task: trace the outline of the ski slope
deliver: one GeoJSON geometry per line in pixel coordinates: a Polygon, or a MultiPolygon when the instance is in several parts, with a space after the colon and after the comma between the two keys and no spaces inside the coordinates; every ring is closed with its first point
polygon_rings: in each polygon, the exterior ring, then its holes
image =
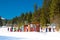
{"type": "MultiPolygon", "coordinates": [[[[25,38],[29,40],[60,40],[60,33],[56,32],[52,33],[54,32],[51,33],[47,32],[49,33],[44,33],[32,32],[20,32],[22,33],[16,32],[1,32],[0,35],[1,36],[13,37],[17,38],[25,38]]],[[[26,39],[22,39],[24,40],[26,39]]]]}
{"type": "Polygon", "coordinates": [[[20,39],[23,40],[60,40],[60,33],[58,32],[9,32],[8,33],[7,28],[0,28],[0,36],[5,36],[10,37],[21,38],[26,38],[24,39],[20,39]]]}

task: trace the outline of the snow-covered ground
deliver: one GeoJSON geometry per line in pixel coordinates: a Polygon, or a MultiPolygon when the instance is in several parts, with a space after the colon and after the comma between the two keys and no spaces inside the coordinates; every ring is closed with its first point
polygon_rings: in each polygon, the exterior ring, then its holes
{"type": "Polygon", "coordinates": [[[9,32],[7,31],[7,28],[4,27],[4,28],[0,28],[0,36],[15,37],[15,38],[24,38],[20,40],[60,40],[60,33],[59,32],[43,32],[41,33],[41,32],[9,32]],[[24,39],[25,38],[25,39],[24,39]]]}
{"type": "Polygon", "coordinates": [[[18,38],[26,38],[21,40],[26,40],[24,39],[29,40],[60,40],[60,33],[56,32],[52,33],[54,32],[51,33],[47,32],[49,33],[44,33],[32,32],[20,32],[22,33],[14,32],[1,32],[0,35],[1,36],[13,37],[18,38]]]}

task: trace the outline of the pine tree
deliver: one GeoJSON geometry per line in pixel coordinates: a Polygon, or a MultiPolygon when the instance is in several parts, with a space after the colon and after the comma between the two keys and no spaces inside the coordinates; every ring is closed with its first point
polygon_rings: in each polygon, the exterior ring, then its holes
{"type": "Polygon", "coordinates": [[[41,10],[40,17],[40,22],[41,26],[45,26],[46,24],[46,20],[45,15],[43,7],[41,10]]]}
{"type": "Polygon", "coordinates": [[[58,0],[56,0],[55,4],[56,4],[54,8],[54,14],[55,12],[54,19],[55,17],[54,22],[59,28],[60,26],[60,10],[59,12],[60,8],[60,1],[58,0]]]}
{"type": "Polygon", "coordinates": [[[30,11],[27,16],[27,19],[28,23],[31,23],[32,17],[32,13],[30,11]]]}
{"type": "Polygon", "coordinates": [[[34,6],[34,11],[32,15],[32,22],[37,22],[37,15],[38,13],[37,12],[38,8],[36,4],[34,6]]]}
{"type": "Polygon", "coordinates": [[[52,0],[44,0],[43,6],[42,7],[44,11],[46,22],[46,24],[49,24],[50,22],[49,13],[49,9],[51,1],[52,0]]]}
{"type": "Polygon", "coordinates": [[[50,6],[49,11],[50,9],[49,17],[50,15],[50,23],[55,23],[57,27],[60,27],[60,0],[52,0],[50,6]]]}
{"type": "Polygon", "coordinates": [[[56,5],[55,0],[52,0],[50,6],[49,10],[50,8],[49,18],[50,16],[50,23],[53,23],[54,19],[54,13],[55,15],[54,10],[56,5]]]}
{"type": "Polygon", "coordinates": [[[0,15],[0,26],[3,26],[2,20],[0,15]]]}

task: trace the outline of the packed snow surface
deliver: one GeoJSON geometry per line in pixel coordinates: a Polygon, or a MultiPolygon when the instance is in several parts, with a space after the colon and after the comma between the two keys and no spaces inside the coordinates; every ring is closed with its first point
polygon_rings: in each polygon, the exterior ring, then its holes
{"type": "Polygon", "coordinates": [[[6,28],[0,28],[0,36],[5,36],[10,37],[21,38],[26,38],[21,40],[60,40],[60,33],[58,32],[8,32],[6,28]]]}

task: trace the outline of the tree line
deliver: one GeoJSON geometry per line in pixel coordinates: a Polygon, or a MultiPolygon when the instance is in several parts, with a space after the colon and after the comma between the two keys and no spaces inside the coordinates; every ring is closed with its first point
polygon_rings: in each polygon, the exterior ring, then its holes
{"type": "Polygon", "coordinates": [[[23,14],[22,12],[20,16],[16,16],[16,17],[10,20],[8,21],[13,24],[16,23],[19,27],[27,23],[27,24],[34,23],[39,23],[42,27],[45,26],[47,25],[45,24],[50,24],[55,23],[56,25],[56,26],[60,27],[60,0],[44,0],[43,5],[42,7],[38,7],[38,5],[36,4],[34,4],[34,12],[30,12],[32,11],[24,13],[23,14]]]}
{"type": "Polygon", "coordinates": [[[44,2],[42,8],[38,7],[37,4],[34,4],[34,12],[29,11],[31,12],[22,13],[20,16],[17,17],[17,16],[11,20],[15,22],[13,23],[17,23],[19,27],[20,26],[26,23],[28,23],[29,24],[35,22],[33,23],[38,23],[42,26],[46,26],[46,24],[50,24],[55,23],[56,25],[56,26],[60,27],[60,0],[44,0],[44,2]]]}

